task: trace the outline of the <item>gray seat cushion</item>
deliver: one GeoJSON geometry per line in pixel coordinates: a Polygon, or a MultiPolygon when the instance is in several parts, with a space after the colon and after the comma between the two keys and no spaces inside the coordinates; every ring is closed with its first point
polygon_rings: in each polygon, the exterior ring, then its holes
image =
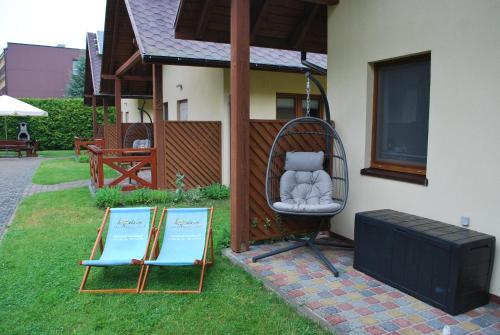
{"type": "Polygon", "coordinates": [[[133,141],[132,148],[137,149],[148,148],[152,147],[151,146],[149,139],[137,139],[133,141]]]}
{"type": "Polygon", "coordinates": [[[280,202],[274,203],[274,207],[279,210],[297,212],[307,212],[316,213],[333,212],[341,208],[341,204],[332,199],[333,187],[331,178],[326,171],[322,170],[324,156],[323,152],[288,152],[286,156],[285,171],[280,180],[280,202]]]}

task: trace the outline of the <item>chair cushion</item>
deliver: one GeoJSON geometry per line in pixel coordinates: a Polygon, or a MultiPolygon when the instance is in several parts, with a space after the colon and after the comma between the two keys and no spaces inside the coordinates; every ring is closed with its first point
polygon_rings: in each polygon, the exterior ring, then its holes
{"type": "Polygon", "coordinates": [[[286,152],[285,169],[287,171],[313,171],[322,170],[323,168],[324,154],[322,150],[318,152],[286,152]]]}
{"type": "Polygon", "coordinates": [[[132,148],[136,149],[149,148],[151,147],[149,139],[137,139],[133,141],[132,148]]]}

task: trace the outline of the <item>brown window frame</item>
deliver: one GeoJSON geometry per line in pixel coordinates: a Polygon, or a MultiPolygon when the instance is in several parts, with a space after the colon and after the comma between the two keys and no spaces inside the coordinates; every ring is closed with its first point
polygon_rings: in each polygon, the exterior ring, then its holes
{"type": "Polygon", "coordinates": [[[376,160],[378,119],[378,98],[379,92],[378,88],[379,70],[382,67],[389,65],[414,63],[415,61],[424,60],[431,60],[431,53],[422,54],[384,61],[374,63],[373,67],[374,75],[373,102],[372,125],[371,152],[371,158],[370,169],[364,169],[360,172],[367,175],[378,176],[385,178],[393,179],[417,183],[427,185],[427,181],[426,177],[427,169],[427,165],[405,164],[400,164],[383,162],[376,160]]]}
{"type": "MultiPolygon", "coordinates": [[[[284,93],[276,93],[276,103],[279,98],[294,98],[295,102],[295,117],[297,118],[303,116],[304,116],[302,110],[302,101],[306,99],[308,95],[304,94],[284,93]]],[[[324,103],[322,98],[321,95],[315,95],[311,94],[310,97],[312,99],[319,99],[320,113],[320,118],[324,118],[324,103]]],[[[276,107],[276,112],[277,110],[277,105],[276,107]]]]}

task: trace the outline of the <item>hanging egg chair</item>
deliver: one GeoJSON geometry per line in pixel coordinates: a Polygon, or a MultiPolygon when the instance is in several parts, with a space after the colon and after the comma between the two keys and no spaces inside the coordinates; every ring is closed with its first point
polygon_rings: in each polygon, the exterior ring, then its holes
{"type": "Polygon", "coordinates": [[[286,247],[254,257],[253,261],[268,257],[304,246],[308,246],[335,276],[339,275],[338,271],[317,246],[324,245],[343,248],[352,248],[352,246],[332,241],[317,239],[322,223],[332,218],[344,209],[347,201],[349,184],[346,154],[341,140],[331,121],[330,116],[329,104],[323,88],[317,79],[308,72],[306,89],[307,93],[306,115],[292,120],[285,124],[276,137],[270,151],[266,175],[266,188],[265,192],[268,205],[278,215],[286,217],[307,217],[316,218],[317,228],[306,238],[291,238],[295,243],[286,247]],[[310,81],[314,82],[320,91],[325,105],[326,120],[310,116],[310,81]]]}

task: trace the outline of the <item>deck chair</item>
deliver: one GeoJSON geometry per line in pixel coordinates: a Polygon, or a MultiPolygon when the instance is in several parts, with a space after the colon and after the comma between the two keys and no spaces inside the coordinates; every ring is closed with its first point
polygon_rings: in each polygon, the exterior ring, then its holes
{"type": "Polygon", "coordinates": [[[145,267],[140,293],[201,293],[203,284],[205,269],[207,265],[212,265],[214,261],[214,255],[212,229],[213,206],[212,208],[187,208],[163,209],[159,225],[155,232],[154,240],[148,260],[144,261],[145,267]],[[201,274],[198,289],[194,290],[146,290],[144,289],[147,282],[149,270],[151,266],[193,266],[196,265],[201,265],[201,274]],[[159,236],[164,218],[166,216],[164,234],[161,250],[158,253],[159,245],[159,236]],[[207,254],[210,247],[210,261],[207,260],[207,254]]]}
{"type": "Polygon", "coordinates": [[[105,213],[94,244],[91,253],[89,260],[80,261],[80,265],[87,266],[80,287],[80,292],[102,293],[138,293],[139,291],[144,269],[143,262],[147,255],[148,248],[153,234],[154,224],[158,208],[108,208],[105,213]],[[124,266],[122,265],[141,265],[139,277],[135,288],[115,289],[101,289],[93,290],[85,289],[85,285],[92,267],[124,266]],[[109,226],[105,242],[103,243],[102,235],[109,216],[109,226]],[[100,246],[101,256],[99,259],[94,259],[98,246],[100,246]]]}

